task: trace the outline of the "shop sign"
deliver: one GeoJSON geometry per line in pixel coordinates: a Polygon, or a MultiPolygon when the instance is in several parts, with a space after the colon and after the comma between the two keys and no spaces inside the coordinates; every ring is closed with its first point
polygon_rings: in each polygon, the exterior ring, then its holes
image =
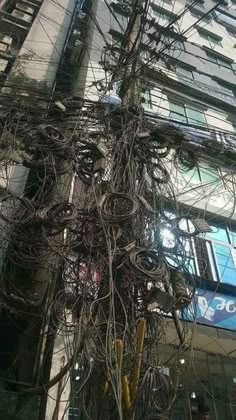
{"type": "Polygon", "coordinates": [[[187,320],[195,320],[199,323],[207,325],[236,331],[236,297],[228,295],[224,295],[216,292],[197,289],[192,303],[189,308],[185,312],[183,317],[187,320]]]}

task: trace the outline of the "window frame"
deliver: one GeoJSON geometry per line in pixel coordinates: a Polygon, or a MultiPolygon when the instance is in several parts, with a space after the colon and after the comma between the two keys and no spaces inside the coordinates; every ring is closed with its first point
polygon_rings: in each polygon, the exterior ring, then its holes
{"type": "MultiPolygon", "coordinates": [[[[218,239],[211,238],[207,238],[207,234],[204,239],[206,243],[210,244],[210,251],[209,253],[209,248],[207,247],[208,256],[211,262],[213,262],[213,267],[210,263],[210,268],[213,280],[221,283],[228,284],[232,284],[225,281],[224,281],[223,277],[221,274],[220,269],[220,265],[217,258],[217,254],[215,248],[214,249],[214,244],[219,245],[226,247],[230,250],[230,254],[234,265],[235,272],[236,274],[236,248],[231,242],[228,225],[225,222],[225,229],[228,241],[228,242],[221,241],[218,239]]],[[[236,282],[235,280],[235,284],[236,286],[236,282]]]]}
{"type": "MultiPolygon", "coordinates": [[[[166,22],[167,26],[171,24],[171,23],[178,15],[158,5],[154,4],[153,3],[152,11],[154,16],[158,18],[164,20],[162,21],[166,22]]],[[[179,21],[176,21],[176,22],[171,25],[175,27],[178,29],[179,27],[179,21]]]]}
{"type": "Polygon", "coordinates": [[[185,103],[182,103],[174,102],[170,100],[168,100],[169,106],[169,118],[173,118],[171,116],[171,114],[178,114],[178,111],[171,110],[171,105],[182,107],[183,111],[184,111],[183,114],[179,113],[179,117],[180,116],[182,115],[185,119],[185,121],[181,120],[175,120],[178,121],[183,122],[189,125],[193,125],[203,127],[207,127],[207,123],[206,118],[204,111],[196,109],[190,105],[185,103]],[[197,112],[202,115],[204,120],[204,124],[198,124],[196,119],[196,123],[190,122],[194,119],[190,117],[188,113],[188,110],[191,110],[197,112]]]}
{"type": "Polygon", "coordinates": [[[199,27],[197,27],[197,30],[199,37],[207,41],[208,42],[210,47],[213,48],[217,46],[223,47],[222,43],[222,39],[219,38],[212,33],[209,32],[204,30],[203,28],[199,27]]]}
{"type": "Polygon", "coordinates": [[[167,21],[169,24],[171,21],[171,20],[170,16],[166,13],[164,12],[166,11],[162,11],[155,8],[153,8],[153,12],[154,16],[159,18],[160,19],[167,21]]]}
{"type": "Polygon", "coordinates": [[[220,90],[221,88],[221,93],[228,96],[233,97],[231,98],[235,97],[235,93],[234,90],[229,87],[227,87],[224,83],[218,82],[217,83],[219,87],[220,90]],[[232,94],[230,93],[228,94],[227,92],[232,92],[232,94]]]}
{"type": "Polygon", "coordinates": [[[218,67],[222,69],[222,68],[230,71],[234,72],[233,70],[231,60],[227,61],[227,59],[222,58],[215,54],[207,51],[206,53],[208,61],[212,63],[213,64],[217,65],[218,67]],[[227,64],[229,65],[224,65],[227,64]],[[223,63],[225,64],[222,64],[223,63]]]}
{"type": "Polygon", "coordinates": [[[198,20],[202,18],[201,22],[206,23],[207,23],[211,26],[213,26],[213,20],[214,20],[212,16],[213,15],[207,15],[207,16],[203,18],[204,14],[203,12],[199,10],[199,11],[195,9],[191,9],[193,10],[190,10],[190,13],[192,17],[198,20]]]}
{"type": "MultiPolygon", "coordinates": [[[[236,241],[234,241],[234,236],[236,240],[236,226],[231,227],[230,223],[217,221],[211,222],[211,217],[208,224],[213,228],[215,227],[224,231],[217,237],[214,239],[214,231],[190,237],[181,238],[182,245],[185,251],[185,262],[182,268],[192,267],[194,274],[205,279],[222,283],[236,286],[236,241]],[[224,279],[224,272],[227,268],[235,272],[231,280],[231,274],[228,279],[224,279]],[[224,250],[217,250],[217,244],[227,249],[229,252],[224,255],[224,250]],[[223,261],[220,259],[223,255],[223,261]],[[235,279],[235,284],[233,283],[235,279]]],[[[170,246],[164,244],[165,248],[165,258],[170,265],[175,266],[179,262],[181,267],[181,254],[176,254],[174,245],[170,246]]],[[[163,218],[162,229],[170,229],[171,234],[171,222],[163,218]]],[[[185,218],[184,214],[182,218],[186,220],[186,226],[188,232],[191,232],[191,225],[189,215],[185,218]]],[[[177,215],[167,209],[166,212],[170,221],[175,219],[177,215]]],[[[215,234],[219,231],[216,229],[215,234]]],[[[192,216],[194,219],[194,212],[192,216]]]]}
{"type": "Polygon", "coordinates": [[[204,168],[204,165],[207,162],[203,162],[202,164],[203,166],[199,165],[199,164],[195,166],[195,168],[189,171],[184,171],[180,172],[182,176],[188,183],[193,184],[198,184],[204,187],[205,186],[206,186],[210,183],[206,181],[204,181],[203,176],[203,169],[204,169],[212,168],[213,169],[217,171],[219,176],[219,181],[224,189],[225,187],[225,185],[223,179],[222,181],[222,176],[221,169],[218,167],[213,165],[209,165],[208,168],[206,167],[204,168]],[[193,171],[194,170],[195,171],[194,174],[190,175],[189,180],[185,174],[187,174],[193,171]],[[194,182],[192,182],[190,181],[194,178],[195,178],[194,182]],[[198,180],[196,179],[197,177],[198,179],[198,180]]]}
{"type": "Polygon", "coordinates": [[[194,80],[194,75],[192,70],[187,68],[188,67],[186,67],[179,65],[178,67],[177,65],[176,72],[177,76],[180,75],[184,75],[182,76],[188,77],[187,75],[185,76],[184,71],[182,74],[181,71],[183,70],[191,74],[192,75],[188,78],[191,80],[191,79],[194,80]]]}

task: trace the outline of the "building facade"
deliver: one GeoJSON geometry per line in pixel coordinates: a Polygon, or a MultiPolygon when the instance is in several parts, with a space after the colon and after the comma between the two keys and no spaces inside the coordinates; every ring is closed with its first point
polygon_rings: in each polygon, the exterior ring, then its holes
{"type": "MultiPolygon", "coordinates": [[[[74,63],[81,53],[80,32],[81,27],[80,22],[86,14],[82,9],[86,2],[70,0],[66,1],[37,0],[29,1],[22,1],[2,0],[0,4],[0,111],[3,121],[6,109],[16,109],[18,123],[27,108],[34,115],[45,115],[53,99],[53,95],[59,86],[67,92],[70,88],[71,81],[68,77],[67,62],[66,62],[68,51],[73,53],[74,63]]],[[[10,306],[1,303],[0,316],[0,328],[2,336],[0,347],[0,391],[2,398],[0,417],[6,419],[15,418],[20,419],[51,419],[63,415],[70,390],[70,383],[66,383],[62,389],[60,398],[65,401],[58,408],[55,402],[58,395],[58,385],[51,389],[51,395],[47,406],[47,393],[42,399],[42,393],[31,393],[24,396],[21,404],[19,390],[35,387],[41,380],[43,354],[48,345],[46,335],[48,330],[49,318],[44,318],[43,310],[23,313],[18,309],[14,309],[10,306]]],[[[10,194],[23,196],[30,170],[22,164],[22,156],[10,154],[8,163],[5,167],[1,166],[0,185],[1,192],[8,190],[10,194]]],[[[1,225],[1,270],[9,244],[10,232],[7,228],[7,218],[1,225]]],[[[50,375],[50,365],[46,368],[48,380],[56,375],[62,367],[62,354],[53,358],[53,367],[50,375]]],[[[1,203],[1,213],[9,216],[12,207],[1,203]]],[[[51,350],[56,353],[63,340],[61,336],[51,350]]],[[[1,151],[4,143],[4,128],[1,135],[1,151]]],[[[23,283],[17,285],[19,292],[23,283]]],[[[25,296],[25,291],[21,290],[21,296],[25,296]]],[[[1,290],[5,289],[1,284],[1,290]]],[[[47,297],[44,303],[47,305],[47,297]]],[[[50,349],[48,355],[50,360],[50,349]]]]}
{"type": "MultiPolygon", "coordinates": [[[[187,321],[187,340],[190,349],[181,356],[179,367],[180,377],[173,419],[197,418],[199,406],[206,405],[210,412],[209,419],[236,419],[235,339],[236,319],[236,244],[235,240],[236,224],[235,196],[236,121],[235,116],[236,96],[236,6],[234,1],[190,1],[154,0],[144,18],[144,30],[139,48],[137,65],[141,68],[141,99],[144,112],[156,122],[170,122],[185,132],[192,146],[193,154],[201,148],[202,154],[197,167],[190,169],[185,167],[180,171],[166,160],[165,164],[171,174],[172,183],[178,205],[191,217],[204,218],[210,230],[185,244],[185,250],[188,255],[187,268],[196,280],[196,292],[192,308],[178,316],[187,321]],[[211,146],[204,151],[206,143],[211,146]]],[[[115,78],[111,79],[110,90],[103,91],[103,81],[108,78],[100,55],[108,45],[113,45],[113,51],[121,51],[129,20],[132,14],[132,3],[117,0],[109,3],[102,1],[94,2],[93,11],[97,23],[90,21],[90,30],[87,40],[89,46],[73,89],[91,100],[119,97],[119,90],[124,74],[117,72],[115,78]]],[[[171,375],[175,374],[176,366],[171,366],[171,358],[179,342],[171,318],[166,318],[166,340],[162,347],[163,355],[161,362],[170,368],[171,375]]],[[[176,241],[166,225],[163,232],[163,241],[170,250],[169,261],[174,267],[182,265],[181,256],[170,255],[176,241]]],[[[76,407],[71,411],[71,419],[76,418],[76,407]]],[[[190,232],[192,227],[188,225],[186,229],[190,232]]]]}
{"type": "MultiPolygon", "coordinates": [[[[209,407],[211,419],[236,419],[236,378],[235,361],[236,353],[234,341],[236,336],[236,221],[235,198],[236,119],[236,4],[232,1],[154,0],[143,18],[145,30],[138,49],[137,66],[141,68],[139,85],[140,101],[147,118],[158,123],[170,123],[183,132],[189,141],[191,154],[182,157],[182,170],[167,158],[163,163],[171,176],[171,182],[179,209],[183,209],[185,215],[179,228],[190,233],[193,228],[191,218],[206,220],[208,230],[196,238],[191,236],[184,243],[185,260],[175,252],[175,238],[168,222],[163,221],[162,238],[170,265],[175,268],[184,266],[197,283],[195,297],[189,308],[178,313],[186,346],[181,348],[177,332],[171,316],[165,316],[165,337],[159,347],[160,365],[168,370],[170,378],[174,378],[177,368],[179,377],[172,419],[181,420],[197,418],[200,405],[209,407]],[[179,366],[172,364],[172,357],[176,349],[180,349],[179,366]],[[201,157],[192,169],[188,162],[201,150],[201,157]]],[[[61,95],[76,95],[94,101],[118,103],[124,73],[115,70],[112,66],[122,50],[127,27],[133,12],[132,2],[118,0],[113,2],[98,0],[91,2],[60,1],[47,0],[13,1],[1,0],[0,5],[0,67],[1,105],[18,97],[34,107],[47,110],[50,104],[61,95]],[[106,59],[116,77],[108,79],[104,66],[106,59]],[[114,56],[104,58],[104,52],[112,46],[114,56]]],[[[5,310],[1,313],[0,324],[3,346],[0,350],[0,371],[3,378],[2,392],[3,400],[2,417],[16,414],[19,401],[16,397],[18,382],[32,387],[39,372],[42,324],[32,324],[17,320],[5,310]],[[15,367],[11,366],[16,355],[8,350],[14,348],[16,353],[21,350],[21,369],[16,380],[15,367]]],[[[33,411],[31,418],[51,419],[62,418],[77,419],[80,400],[76,396],[80,368],[75,363],[71,382],[76,394],[69,408],[70,380],[68,376],[49,391],[48,401],[40,405],[40,399],[37,395],[19,410],[19,420],[27,417],[33,411]],[[59,407],[56,400],[62,400],[59,407]]],[[[14,158],[1,178],[0,184],[22,195],[29,172],[19,158],[14,158]]],[[[65,338],[69,338],[64,330],[55,343],[52,369],[48,379],[52,378],[63,369],[65,338]]],[[[173,215],[171,204],[166,209],[170,221],[173,215]]],[[[75,178],[75,191],[78,186],[75,178]]]]}

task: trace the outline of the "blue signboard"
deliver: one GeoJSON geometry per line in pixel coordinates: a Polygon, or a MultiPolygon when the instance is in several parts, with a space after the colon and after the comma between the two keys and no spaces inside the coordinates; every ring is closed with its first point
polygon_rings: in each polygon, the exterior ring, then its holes
{"type": "Polygon", "coordinates": [[[231,296],[227,295],[220,294],[216,292],[197,289],[192,303],[185,313],[183,315],[184,319],[192,320],[195,319],[199,323],[207,325],[236,331],[236,298],[231,296]]]}

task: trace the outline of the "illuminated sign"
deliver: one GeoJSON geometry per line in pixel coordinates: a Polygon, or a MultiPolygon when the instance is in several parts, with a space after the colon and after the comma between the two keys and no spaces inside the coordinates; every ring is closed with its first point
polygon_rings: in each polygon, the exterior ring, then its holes
{"type": "Polygon", "coordinates": [[[183,318],[187,320],[196,320],[196,322],[210,326],[232,330],[236,330],[236,297],[220,294],[216,292],[197,289],[192,303],[186,311],[184,311],[183,318]]]}

